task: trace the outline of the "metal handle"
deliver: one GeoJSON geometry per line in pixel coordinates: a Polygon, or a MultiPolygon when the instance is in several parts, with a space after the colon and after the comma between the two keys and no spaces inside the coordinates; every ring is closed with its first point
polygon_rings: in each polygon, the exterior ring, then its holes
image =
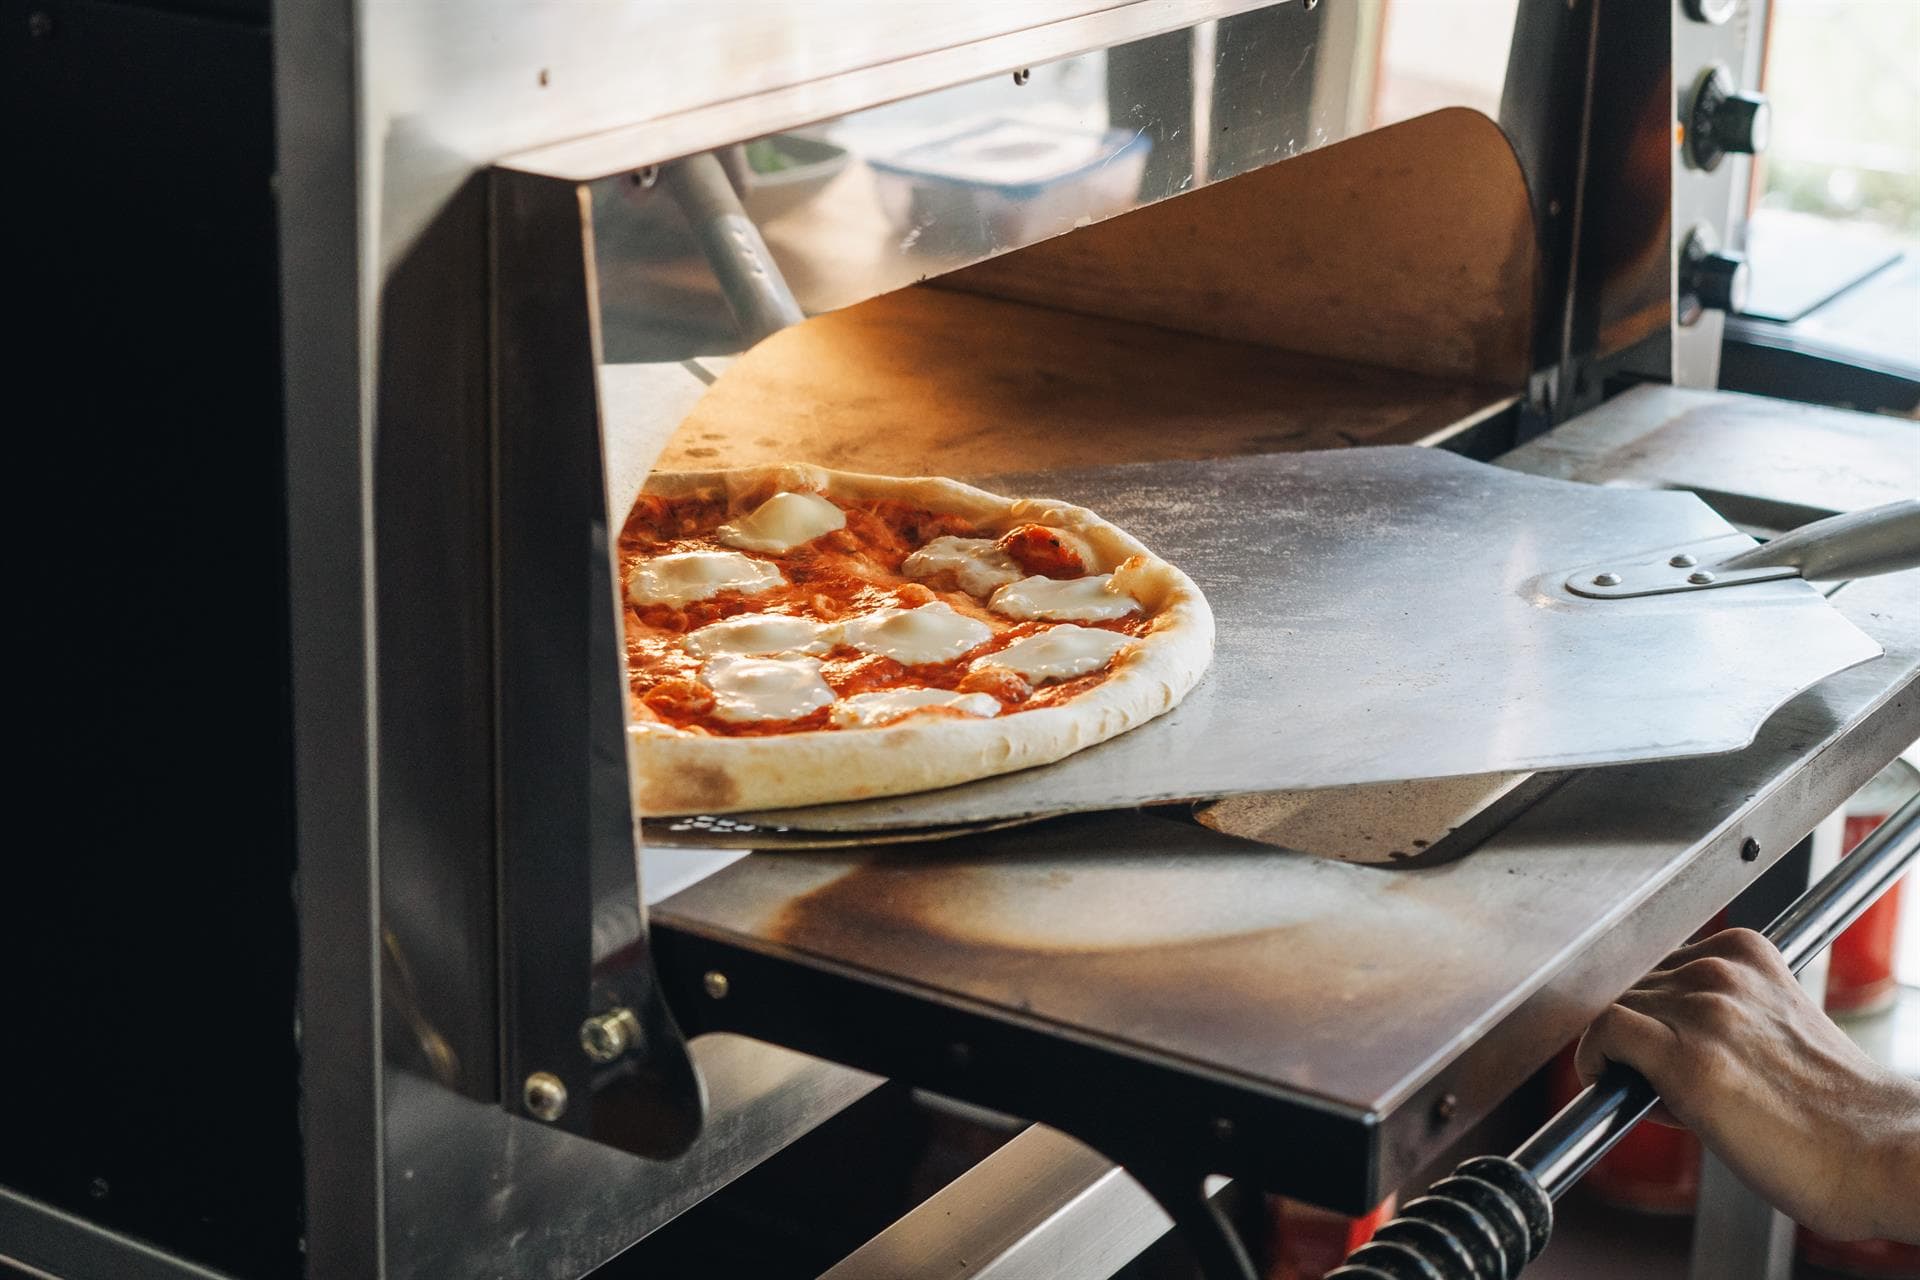
{"type": "MultiPolygon", "coordinates": [[[[1544,1248],[1552,1226],[1552,1204],[1652,1108],[1658,1097],[1640,1074],[1616,1064],[1508,1157],[1476,1157],[1407,1206],[1326,1280],[1512,1280],[1544,1248]]],[[[1920,796],[1916,794],[1765,930],[1792,970],[1799,970],[1870,906],[1920,852],[1920,796]]]]}
{"type": "Polygon", "coordinates": [[[1649,556],[1586,566],[1571,573],[1563,582],[1568,591],[1580,597],[1609,600],[1718,589],[1791,578],[1826,579],[1866,577],[1920,566],[1920,500],[1908,499],[1820,520],[1750,548],[1744,536],[1732,533],[1666,549],[1649,556]],[[1728,543],[1742,544],[1739,551],[1722,555],[1728,543]]]}
{"type": "Polygon", "coordinates": [[[1908,499],[1831,517],[1806,525],[1721,561],[1714,569],[1731,572],[1772,567],[1792,567],[1807,579],[1864,577],[1920,567],[1920,499],[1908,499]]]}

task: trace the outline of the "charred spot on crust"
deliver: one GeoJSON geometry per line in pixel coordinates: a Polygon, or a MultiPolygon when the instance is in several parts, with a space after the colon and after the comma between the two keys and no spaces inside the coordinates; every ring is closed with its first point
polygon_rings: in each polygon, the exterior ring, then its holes
{"type": "Polygon", "coordinates": [[[650,777],[643,785],[640,801],[641,812],[673,811],[678,812],[708,812],[723,811],[734,806],[740,797],[737,782],[724,770],[713,766],[687,765],[672,770],[669,777],[650,777]]]}

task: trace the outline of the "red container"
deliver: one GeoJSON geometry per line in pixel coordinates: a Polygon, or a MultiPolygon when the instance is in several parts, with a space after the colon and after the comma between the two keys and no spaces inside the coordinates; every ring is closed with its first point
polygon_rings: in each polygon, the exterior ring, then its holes
{"type": "Polygon", "coordinates": [[[1800,1258],[1810,1264],[1845,1276],[1869,1278],[1873,1280],[1920,1280],[1920,1246],[1881,1240],[1854,1241],[1850,1242],[1831,1240],[1801,1226],[1798,1231],[1797,1246],[1800,1258]]]}
{"type": "MultiPolygon", "coordinates": [[[[1835,940],[1831,953],[1825,1006],[1834,1013],[1866,1014],[1888,1006],[1897,996],[1895,956],[1899,925],[1901,883],[1897,883],[1835,940]]],[[[1884,1240],[1837,1241],[1801,1226],[1797,1236],[1797,1250],[1801,1260],[1835,1274],[1872,1280],[1920,1280],[1920,1246],[1884,1240]]],[[[1897,760],[1847,802],[1843,842],[1848,852],[1920,788],[1920,770],[1897,760]]]]}
{"type": "Polygon", "coordinates": [[[1281,1196],[1269,1196],[1270,1259],[1266,1280],[1319,1280],[1328,1272],[1340,1266],[1351,1252],[1367,1242],[1378,1228],[1391,1218],[1397,1205],[1397,1196],[1391,1195],[1365,1217],[1349,1217],[1281,1196]]]}
{"type": "MultiPolygon", "coordinates": [[[[1901,882],[1895,883],[1834,941],[1830,955],[1825,1007],[1833,1013],[1864,1014],[1886,1008],[1896,995],[1895,956],[1901,905],[1901,882]]],[[[1920,787],[1920,773],[1902,761],[1895,761],[1846,804],[1843,847],[1848,853],[1920,787]]]]}

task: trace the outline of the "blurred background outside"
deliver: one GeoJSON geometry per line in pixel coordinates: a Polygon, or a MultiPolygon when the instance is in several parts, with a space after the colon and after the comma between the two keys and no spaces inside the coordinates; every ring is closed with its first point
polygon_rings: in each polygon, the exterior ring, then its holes
{"type": "Polygon", "coordinates": [[[1775,0],[1768,46],[1765,87],[1774,105],[1774,135],[1756,183],[1759,208],[1848,221],[1862,229],[1920,240],[1920,4],[1912,0],[1775,0]]]}

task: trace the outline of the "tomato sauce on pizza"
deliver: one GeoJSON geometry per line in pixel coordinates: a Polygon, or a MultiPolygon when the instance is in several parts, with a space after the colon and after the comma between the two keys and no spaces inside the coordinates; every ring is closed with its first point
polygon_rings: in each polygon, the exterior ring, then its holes
{"type": "Polygon", "coordinates": [[[1124,564],[1111,574],[1094,572],[1089,550],[1072,532],[1029,523],[995,535],[962,518],[891,499],[842,500],[822,494],[780,491],[740,516],[720,496],[641,496],[618,539],[625,604],[625,642],[633,716],[700,734],[733,738],[873,728],[920,716],[998,717],[1063,704],[1101,683],[1129,642],[1150,633],[1154,620],[1125,590],[1124,564]]]}

